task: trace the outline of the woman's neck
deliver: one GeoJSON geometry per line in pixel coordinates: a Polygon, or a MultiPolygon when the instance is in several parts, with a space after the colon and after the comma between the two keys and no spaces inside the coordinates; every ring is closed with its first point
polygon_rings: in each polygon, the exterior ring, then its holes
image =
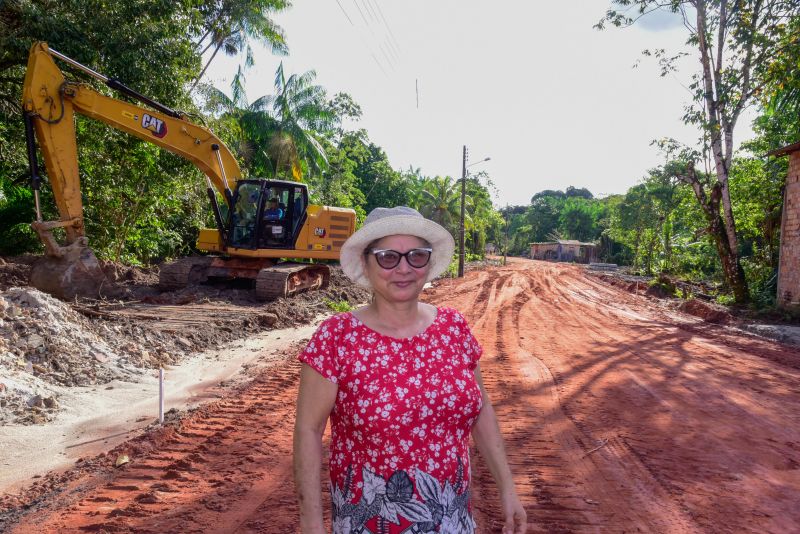
{"type": "Polygon", "coordinates": [[[419,306],[419,302],[416,300],[404,302],[391,302],[376,296],[370,306],[371,310],[376,318],[384,325],[394,327],[400,327],[407,326],[418,321],[420,315],[419,306]]]}
{"type": "Polygon", "coordinates": [[[425,330],[433,321],[436,315],[436,307],[415,300],[404,302],[389,302],[376,295],[373,301],[367,306],[358,311],[357,317],[369,327],[381,333],[400,338],[413,336],[425,330]]]}

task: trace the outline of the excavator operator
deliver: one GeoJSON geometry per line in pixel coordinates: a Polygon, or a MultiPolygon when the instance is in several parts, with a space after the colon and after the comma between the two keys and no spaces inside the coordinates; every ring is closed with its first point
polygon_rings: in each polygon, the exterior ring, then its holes
{"type": "Polygon", "coordinates": [[[269,200],[269,204],[264,214],[264,219],[268,221],[278,221],[284,218],[284,212],[279,206],[277,198],[272,198],[269,200]]]}

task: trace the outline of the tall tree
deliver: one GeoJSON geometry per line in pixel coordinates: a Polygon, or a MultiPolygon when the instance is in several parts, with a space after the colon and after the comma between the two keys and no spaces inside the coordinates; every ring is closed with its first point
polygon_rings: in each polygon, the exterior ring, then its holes
{"type": "Polygon", "coordinates": [[[288,53],[284,30],[271,19],[270,15],[288,8],[291,4],[286,0],[208,0],[200,2],[199,8],[203,22],[197,46],[201,56],[211,49],[211,55],[194,81],[192,88],[196,87],[220,50],[230,57],[245,53],[245,63],[248,67],[253,64],[251,43],[252,39],[265,45],[277,54],[284,55],[288,53]]]}
{"type": "Polygon", "coordinates": [[[323,147],[316,137],[330,130],[336,123],[336,114],[327,101],[325,88],[313,83],[316,77],[315,71],[308,71],[302,74],[293,74],[286,78],[282,61],[276,71],[274,86],[275,94],[264,96],[252,103],[253,111],[269,111],[277,123],[277,130],[271,139],[267,149],[275,164],[275,175],[282,171],[298,179],[302,159],[311,172],[320,173],[327,165],[327,157],[323,147]]]}
{"type": "MultiPolygon", "coordinates": [[[[699,60],[700,70],[692,76],[693,104],[684,116],[684,121],[698,126],[702,133],[700,149],[683,151],[688,163],[681,179],[690,185],[705,214],[709,232],[713,239],[722,265],[725,278],[738,304],[746,302],[749,296],[746,279],[741,263],[729,185],[729,175],[732,164],[735,128],[743,112],[764,87],[767,68],[780,53],[779,47],[786,33],[787,25],[800,14],[800,3],[783,0],[613,0],[613,5],[622,9],[609,9],[598,27],[608,22],[616,26],[628,26],[652,11],[666,9],[680,15],[689,34],[687,45],[693,48],[699,60]],[[702,157],[711,162],[713,180],[705,181],[695,167],[695,162],[702,157]]],[[[675,61],[682,55],[671,56],[662,49],[653,53],[660,59],[663,76],[676,69],[675,61]]]]}
{"type": "Polygon", "coordinates": [[[430,219],[440,224],[454,233],[460,219],[460,182],[449,176],[438,176],[428,181],[422,193],[421,213],[430,219]]]}

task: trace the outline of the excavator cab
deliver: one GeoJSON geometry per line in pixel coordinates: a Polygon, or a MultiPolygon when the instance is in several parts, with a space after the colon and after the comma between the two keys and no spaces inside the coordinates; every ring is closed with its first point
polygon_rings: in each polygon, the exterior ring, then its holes
{"type": "Polygon", "coordinates": [[[232,199],[232,209],[228,228],[229,246],[245,249],[294,249],[301,228],[306,216],[306,209],[308,205],[308,191],[306,185],[295,182],[272,180],[241,180],[237,183],[232,199]]]}

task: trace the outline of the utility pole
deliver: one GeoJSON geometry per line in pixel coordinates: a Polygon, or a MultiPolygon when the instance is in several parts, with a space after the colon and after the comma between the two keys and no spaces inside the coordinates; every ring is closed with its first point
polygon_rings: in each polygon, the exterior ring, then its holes
{"type": "Polygon", "coordinates": [[[503,266],[507,265],[507,251],[508,247],[509,217],[509,206],[507,202],[505,217],[506,221],[505,230],[505,242],[504,251],[503,266]]]}
{"type": "Polygon", "coordinates": [[[463,147],[462,169],[461,192],[460,219],[460,228],[459,239],[460,245],[459,252],[458,273],[458,277],[464,277],[465,249],[465,209],[467,165],[468,152],[465,144],[463,147]]]}

